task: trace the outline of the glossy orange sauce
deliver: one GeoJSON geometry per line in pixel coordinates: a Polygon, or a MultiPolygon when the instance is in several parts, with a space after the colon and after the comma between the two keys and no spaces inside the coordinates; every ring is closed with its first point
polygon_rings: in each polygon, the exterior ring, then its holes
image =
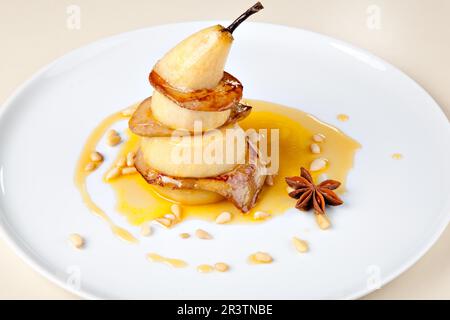
{"type": "Polygon", "coordinates": [[[214,271],[214,267],[210,265],[206,264],[202,264],[202,265],[197,266],[197,271],[201,273],[210,273],[214,271]]]}
{"type": "MultiPolygon", "coordinates": [[[[279,155],[280,159],[279,172],[274,179],[274,186],[265,186],[259,197],[257,204],[249,214],[244,215],[230,203],[226,201],[204,205],[182,205],[182,219],[196,218],[212,221],[223,211],[230,211],[233,215],[232,223],[260,223],[267,220],[254,220],[252,213],[256,211],[264,211],[270,213],[272,217],[282,214],[288,209],[294,206],[295,200],[290,198],[287,193],[284,177],[298,175],[301,166],[308,168],[312,160],[318,157],[324,157],[329,160],[325,169],[312,173],[314,180],[324,173],[329,178],[341,181],[343,185],[337,190],[340,194],[345,191],[345,184],[348,174],[352,167],[355,153],[360,148],[360,144],[337,129],[324,123],[312,116],[299,110],[271,103],[254,100],[246,100],[245,103],[252,105],[253,109],[249,117],[239,123],[245,129],[279,129],[280,134],[279,155]],[[312,137],[315,133],[320,133],[326,136],[325,141],[320,143],[321,155],[311,154],[310,147],[312,137]]],[[[115,192],[116,196],[116,207],[118,212],[126,217],[131,225],[139,225],[145,222],[161,217],[170,212],[170,208],[173,202],[161,197],[139,174],[120,176],[108,183],[115,192]]],[[[89,159],[89,154],[93,151],[100,138],[115,121],[128,120],[119,113],[108,118],[97,127],[86,143],[77,167],[75,180],[85,202],[92,211],[110,223],[110,220],[104,212],[93,203],[85,188],[85,180],[88,174],[83,169],[89,159]]],[[[118,147],[117,159],[131,151],[136,151],[139,145],[139,137],[127,131],[128,139],[118,147]]]]}
{"type": "Polygon", "coordinates": [[[161,263],[165,264],[174,268],[183,268],[187,266],[188,265],[185,261],[178,259],[164,257],[158,254],[154,253],[149,253],[147,256],[148,260],[152,262],[161,263]]]}
{"type": "Polygon", "coordinates": [[[107,213],[102,210],[93,200],[87,189],[86,182],[87,177],[92,172],[85,171],[86,166],[90,160],[90,154],[95,151],[98,143],[110,126],[117,122],[126,119],[120,112],[112,115],[103,120],[93,131],[90,135],[84,146],[76,167],[74,182],[80,193],[83,201],[90,211],[106,222],[109,226],[114,235],[127,242],[132,243],[138,242],[138,240],[129,232],[125,229],[114,224],[107,213]]]}
{"type": "Polygon", "coordinates": [[[342,122],[345,122],[349,120],[351,118],[348,115],[344,114],[338,114],[337,117],[338,120],[342,122]]]}

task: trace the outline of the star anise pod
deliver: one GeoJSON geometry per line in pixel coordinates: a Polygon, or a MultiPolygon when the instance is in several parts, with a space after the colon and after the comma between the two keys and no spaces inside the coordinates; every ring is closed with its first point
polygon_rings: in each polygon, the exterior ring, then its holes
{"type": "Polygon", "coordinates": [[[285,179],[287,184],[294,190],[289,193],[289,196],[298,200],[295,207],[300,210],[307,211],[314,208],[316,214],[325,214],[325,205],[337,206],[343,204],[343,201],[335,194],[334,190],[340,186],[340,182],[333,180],[326,180],[317,185],[315,185],[311,175],[308,170],[302,167],[300,176],[286,177],[285,179]]]}

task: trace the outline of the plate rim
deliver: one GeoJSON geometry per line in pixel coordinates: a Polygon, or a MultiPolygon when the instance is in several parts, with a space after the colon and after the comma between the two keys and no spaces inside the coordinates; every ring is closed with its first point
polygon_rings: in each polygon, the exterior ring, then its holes
{"type": "MultiPolygon", "coordinates": [[[[100,38],[68,51],[50,62],[39,68],[29,77],[12,91],[0,108],[0,122],[24,90],[37,80],[47,71],[65,59],[80,52],[107,42],[151,29],[170,27],[193,24],[214,24],[228,22],[228,20],[192,20],[180,22],[161,24],[136,29],[100,38]]],[[[29,253],[21,245],[21,241],[16,239],[3,219],[0,219],[0,237],[12,248],[14,253],[39,274],[54,284],[81,298],[94,300],[105,299],[87,291],[70,286],[58,277],[47,270],[44,264],[29,253]]],[[[376,60],[389,67],[407,80],[430,99],[434,106],[435,111],[444,121],[448,119],[441,107],[429,92],[402,70],[385,60],[365,49],[352,44],[352,43],[317,32],[301,28],[274,23],[260,22],[248,22],[245,24],[257,25],[261,25],[269,27],[289,29],[298,32],[308,33],[315,37],[327,40],[331,40],[350,49],[363,53],[371,58],[376,60]]],[[[443,207],[443,220],[433,235],[410,259],[406,260],[396,268],[396,270],[381,280],[380,284],[380,288],[389,283],[408,270],[422,258],[438,240],[447,227],[450,221],[450,199],[447,200],[443,207]]],[[[377,288],[365,288],[338,299],[345,300],[359,299],[377,290],[377,288]]],[[[0,214],[3,214],[0,209],[0,214]]]]}

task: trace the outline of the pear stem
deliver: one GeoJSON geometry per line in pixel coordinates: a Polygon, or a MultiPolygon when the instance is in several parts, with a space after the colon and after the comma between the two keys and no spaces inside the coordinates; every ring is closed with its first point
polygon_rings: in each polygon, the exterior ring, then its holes
{"type": "Polygon", "coordinates": [[[243,22],[252,15],[256,13],[264,8],[262,4],[259,2],[258,2],[251,7],[245,12],[241,15],[226,28],[230,33],[234,33],[232,32],[243,22]]]}

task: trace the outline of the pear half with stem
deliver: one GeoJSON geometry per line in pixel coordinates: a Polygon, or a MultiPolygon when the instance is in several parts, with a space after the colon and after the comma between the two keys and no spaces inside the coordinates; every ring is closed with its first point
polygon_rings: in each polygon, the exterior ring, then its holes
{"type": "Polygon", "coordinates": [[[223,76],[223,71],[231,46],[233,39],[231,33],[225,31],[224,27],[217,25],[202,30],[188,37],[167,53],[155,66],[154,70],[172,86],[182,91],[189,91],[206,88],[210,89],[216,86],[223,76]]]}
{"type": "Polygon", "coordinates": [[[154,67],[154,71],[172,86],[181,91],[191,91],[201,89],[211,89],[215,87],[223,77],[224,68],[233,40],[232,33],[239,25],[250,16],[263,8],[262,4],[258,2],[239,17],[227,28],[217,25],[198,31],[181,42],[168,52],[154,67]]]}

